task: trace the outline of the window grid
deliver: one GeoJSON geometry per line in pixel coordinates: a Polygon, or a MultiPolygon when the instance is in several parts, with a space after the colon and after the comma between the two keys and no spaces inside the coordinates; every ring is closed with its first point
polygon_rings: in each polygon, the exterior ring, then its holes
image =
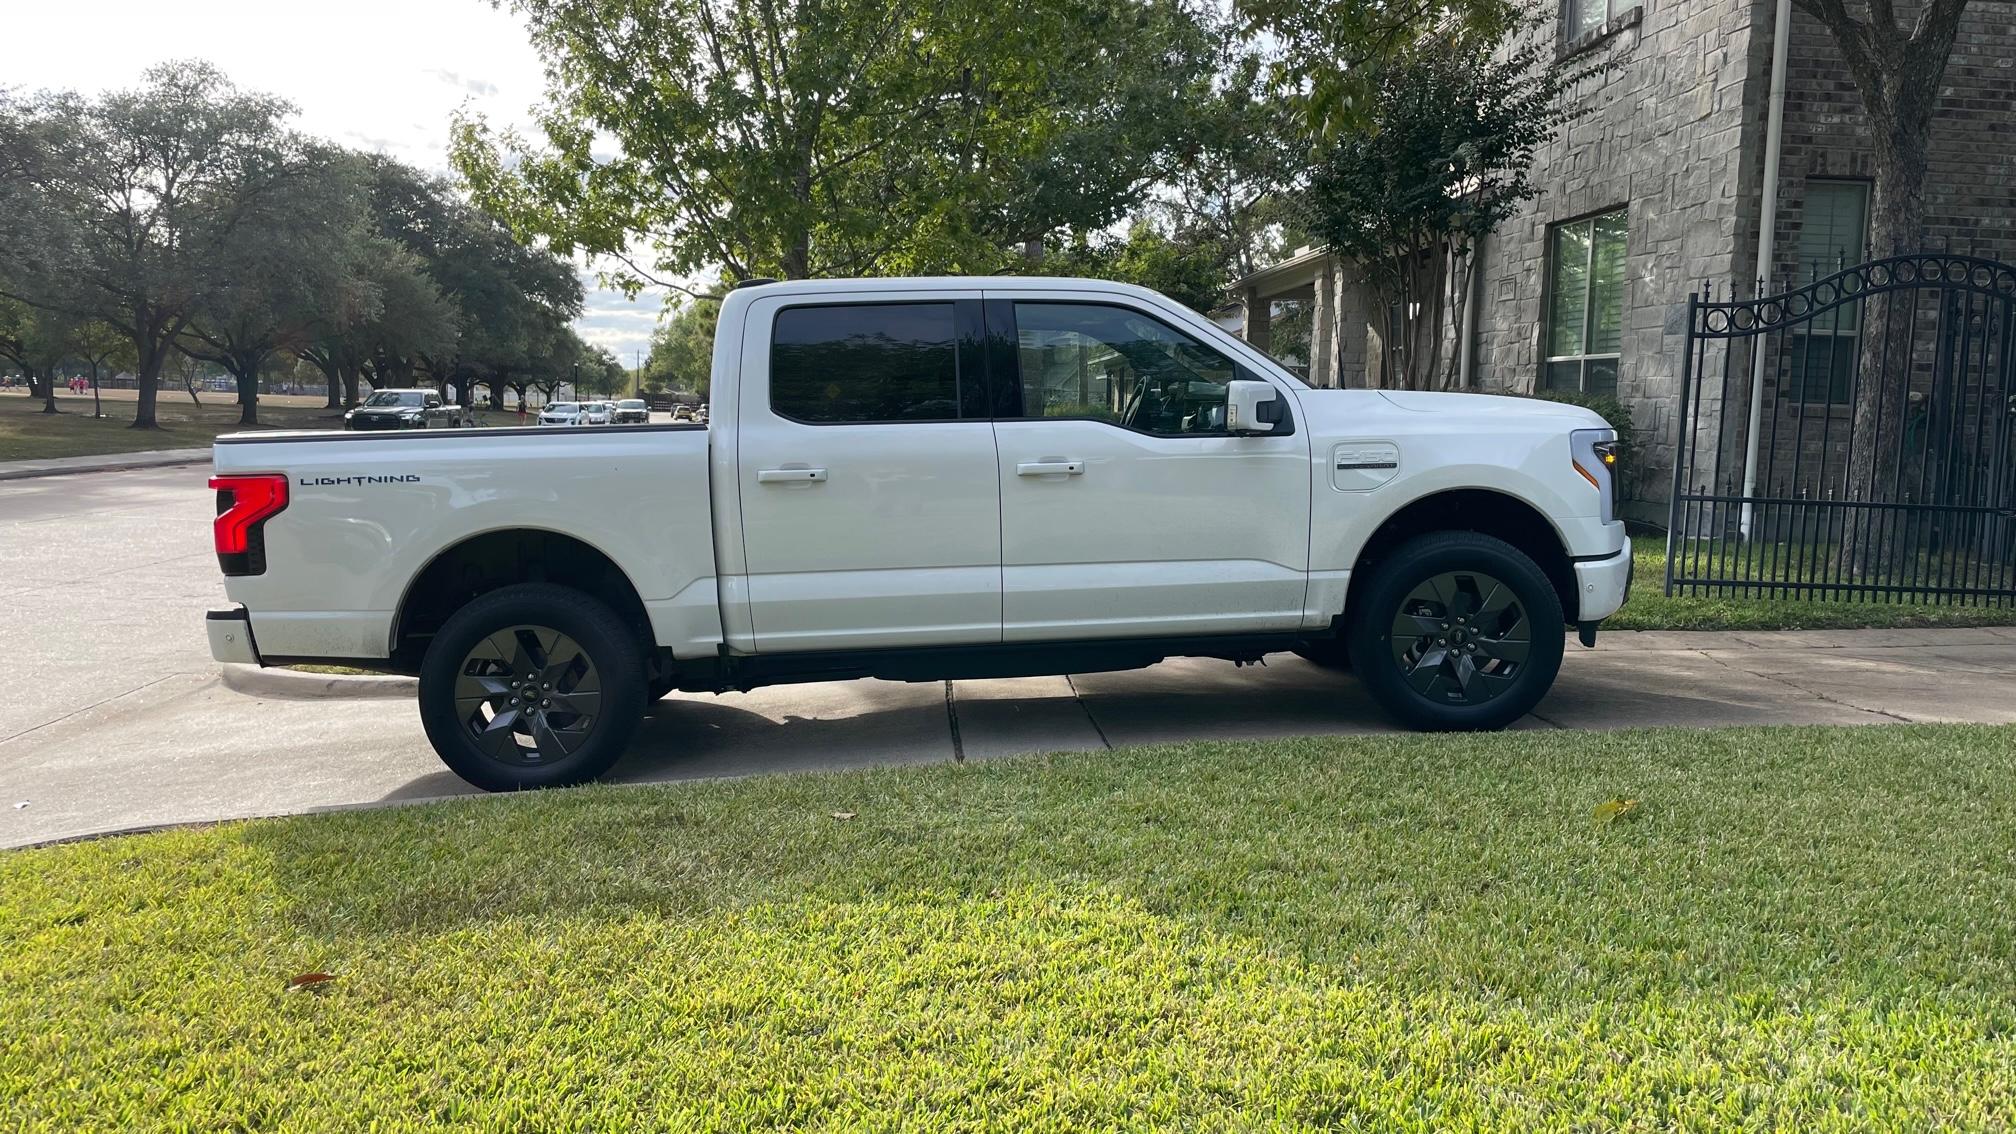
{"type": "Polygon", "coordinates": [[[1555,225],[1550,231],[1548,246],[1549,283],[1546,301],[1545,351],[1540,384],[1545,389],[1571,390],[1587,394],[1615,394],[1621,357],[1621,323],[1627,230],[1625,209],[1555,225]],[[1572,294],[1576,296],[1564,312],[1562,301],[1572,294]]]}

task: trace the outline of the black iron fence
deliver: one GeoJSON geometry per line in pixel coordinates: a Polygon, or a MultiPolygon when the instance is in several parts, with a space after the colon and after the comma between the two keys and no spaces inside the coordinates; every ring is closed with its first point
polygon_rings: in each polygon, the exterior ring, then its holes
{"type": "Polygon", "coordinates": [[[2016,295],[2016,266],[1967,256],[1923,253],[1859,264],[1776,295],[1744,300],[1690,296],[1669,529],[1666,593],[2004,605],[2016,599],[2016,295]]]}

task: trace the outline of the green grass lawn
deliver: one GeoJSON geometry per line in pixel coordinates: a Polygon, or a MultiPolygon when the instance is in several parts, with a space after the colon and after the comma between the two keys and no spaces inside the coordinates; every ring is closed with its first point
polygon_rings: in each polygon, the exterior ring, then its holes
{"type": "Polygon", "coordinates": [[[1665,536],[1643,536],[1632,539],[1636,571],[1631,597],[1621,612],[1604,621],[1604,629],[1645,630],[1750,630],[1953,627],[2016,624],[2016,607],[2004,607],[1832,601],[1798,601],[1750,597],[1664,596],[1665,536]]]}
{"type": "MultiPolygon", "coordinates": [[[[164,388],[158,395],[157,414],[162,429],[131,430],[135,407],[132,391],[104,391],[102,402],[104,417],[94,419],[92,397],[59,393],[60,414],[43,415],[41,400],[28,398],[19,389],[0,392],[0,461],[65,457],[208,446],[217,434],[239,431],[239,411],[233,395],[205,391],[201,408],[192,404],[185,390],[164,388]]],[[[340,428],[340,417],[313,398],[262,399],[260,429],[340,428]]]]}
{"type": "Polygon", "coordinates": [[[0,854],[0,1128],[652,1130],[790,1128],[1569,1130],[2007,1129],[2016,1116],[2016,730],[1936,726],[1326,739],[1168,747],[998,762],[638,788],[595,788],[181,831],[0,854]],[[1591,810],[1620,795],[1643,801],[1633,817],[1604,826],[1591,810]],[[290,977],[333,973],[316,991],[287,991],[290,977]]]}

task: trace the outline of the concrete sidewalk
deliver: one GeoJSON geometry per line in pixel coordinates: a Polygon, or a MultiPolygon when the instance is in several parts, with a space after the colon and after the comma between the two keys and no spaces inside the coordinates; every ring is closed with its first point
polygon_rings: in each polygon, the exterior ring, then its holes
{"type": "MultiPolygon", "coordinates": [[[[719,696],[675,694],[654,706],[613,780],[634,782],[996,758],[1013,754],[1193,740],[1392,732],[1355,681],[1278,654],[1264,668],[1185,658],[1144,670],[1047,678],[912,684],[866,681],[787,686],[719,696]]],[[[409,701],[272,701],[226,690],[210,668],[194,665],[0,740],[0,846],[153,823],[231,818],[465,793],[470,791],[432,756],[409,701]]],[[[1911,721],[2016,723],[2016,627],[1967,629],[1737,633],[1605,633],[1595,651],[1570,646],[1557,687],[1520,728],[1620,729],[1632,727],[1892,723],[1911,721]]]]}
{"type": "Polygon", "coordinates": [[[109,471],[166,467],[207,462],[211,459],[211,451],[208,447],[89,455],[76,457],[0,461],[0,481],[17,479],[109,471]]]}

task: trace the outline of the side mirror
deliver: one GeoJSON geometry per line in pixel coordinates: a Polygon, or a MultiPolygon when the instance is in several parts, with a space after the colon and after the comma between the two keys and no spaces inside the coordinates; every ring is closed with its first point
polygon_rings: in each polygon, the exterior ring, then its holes
{"type": "Polygon", "coordinates": [[[1274,433],[1285,419],[1285,404],[1279,391],[1272,383],[1259,380],[1234,380],[1227,384],[1227,431],[1234,435],[1255,435],[1274,433]]]}

